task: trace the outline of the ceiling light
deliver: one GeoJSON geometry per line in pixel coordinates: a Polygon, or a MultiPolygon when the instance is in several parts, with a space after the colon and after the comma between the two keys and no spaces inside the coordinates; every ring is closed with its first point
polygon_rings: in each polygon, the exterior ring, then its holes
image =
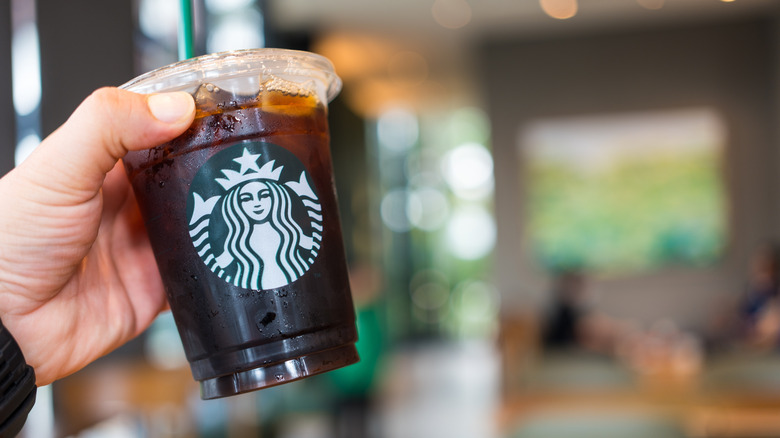
{"type": "Polygon", "coordinates": [[[540,0],[540,4],[544,12],[551,17],[557,19],[569,19],[576,15],[578,8],[577,0],[540,0]]]}

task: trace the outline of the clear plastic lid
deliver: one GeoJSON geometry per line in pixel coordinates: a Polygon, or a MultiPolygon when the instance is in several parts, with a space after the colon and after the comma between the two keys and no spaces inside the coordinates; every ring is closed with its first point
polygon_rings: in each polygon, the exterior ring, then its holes
{"type": "Polygon", "coordinates": [[[316,94],[321,102],[330,102],[341,90],[342,82],[335,72],[332,63],[325,57],[309,52],[281,49],[264,48],[222,52],[198,57],[174,63],[146,73],[124,84],[120,88],[139,93],[145,94],[174,91],[193,91],[203,84],[211,84],[237,94],[256,94],[265,82],[286,82],[299,89],[304,88],[316,94]]]}

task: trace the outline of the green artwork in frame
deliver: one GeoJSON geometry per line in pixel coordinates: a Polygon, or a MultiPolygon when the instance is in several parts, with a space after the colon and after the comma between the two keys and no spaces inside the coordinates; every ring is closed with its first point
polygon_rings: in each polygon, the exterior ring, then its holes
{"type": "Polygon", "coordinates": [[[536,120],[523,127],[519,140],[525,179],[525,229],[537,262],[550,269],[578,268],[609,274],[641,271],[672,264],[705,265],[717,260],[723,251],[727,236],[727,195],[722,166],[727,133],[724,122],[717,112],[704,108],[557,118],[536,120]]]}

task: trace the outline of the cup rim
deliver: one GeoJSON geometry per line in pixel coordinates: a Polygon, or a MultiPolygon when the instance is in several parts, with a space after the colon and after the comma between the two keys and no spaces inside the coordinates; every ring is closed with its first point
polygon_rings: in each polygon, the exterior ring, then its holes
{"type": "MultiPolygon", "coordinates": [[[[271,48],[257,48],[226,51],[208,54],[176,62],[150,71],[140,75],[118,87],[132,92],[153,82],[160,82],[181,76],[183,80],[182,84],[191,84],[217,78],[227,78],[245,75],[250,72],[255,71],[261,66],[279,69],[281,73],[300,75],[311,75],[316,74],[324,77],[326,84],[326,97],[328,102],[332,101],[341,90],[342,82],[336,73],[333,65],[330,60],[319,54],[298,50],[271,48]],[[217,69],[224,69],[229,66],[231,71],[217,73],[217,69]]],[[[173,91],[171,87],[167,88],[161,86],[151,92],[173,91]]]]}

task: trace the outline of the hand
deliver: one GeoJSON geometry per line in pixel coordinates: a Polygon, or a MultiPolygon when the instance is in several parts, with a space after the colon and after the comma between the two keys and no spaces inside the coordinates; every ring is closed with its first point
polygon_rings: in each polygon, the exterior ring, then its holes
{"type": "Polygon", "coordinates": [[[69,120],[42,142],[23,163],[0,180],[0,319],[19,344],[27,361],[35,370],[38,385],[42,386],[76,371],[141,333],[167,305],[162,284],[131,187],[118,160],[128,151],[149,148],[172,139],[184,132],[193,120],[195,111],[192,97],[183,92],[152,95],[141,95],[118,89],[104,88],[93,93],[78,107],[69,120]]]}

